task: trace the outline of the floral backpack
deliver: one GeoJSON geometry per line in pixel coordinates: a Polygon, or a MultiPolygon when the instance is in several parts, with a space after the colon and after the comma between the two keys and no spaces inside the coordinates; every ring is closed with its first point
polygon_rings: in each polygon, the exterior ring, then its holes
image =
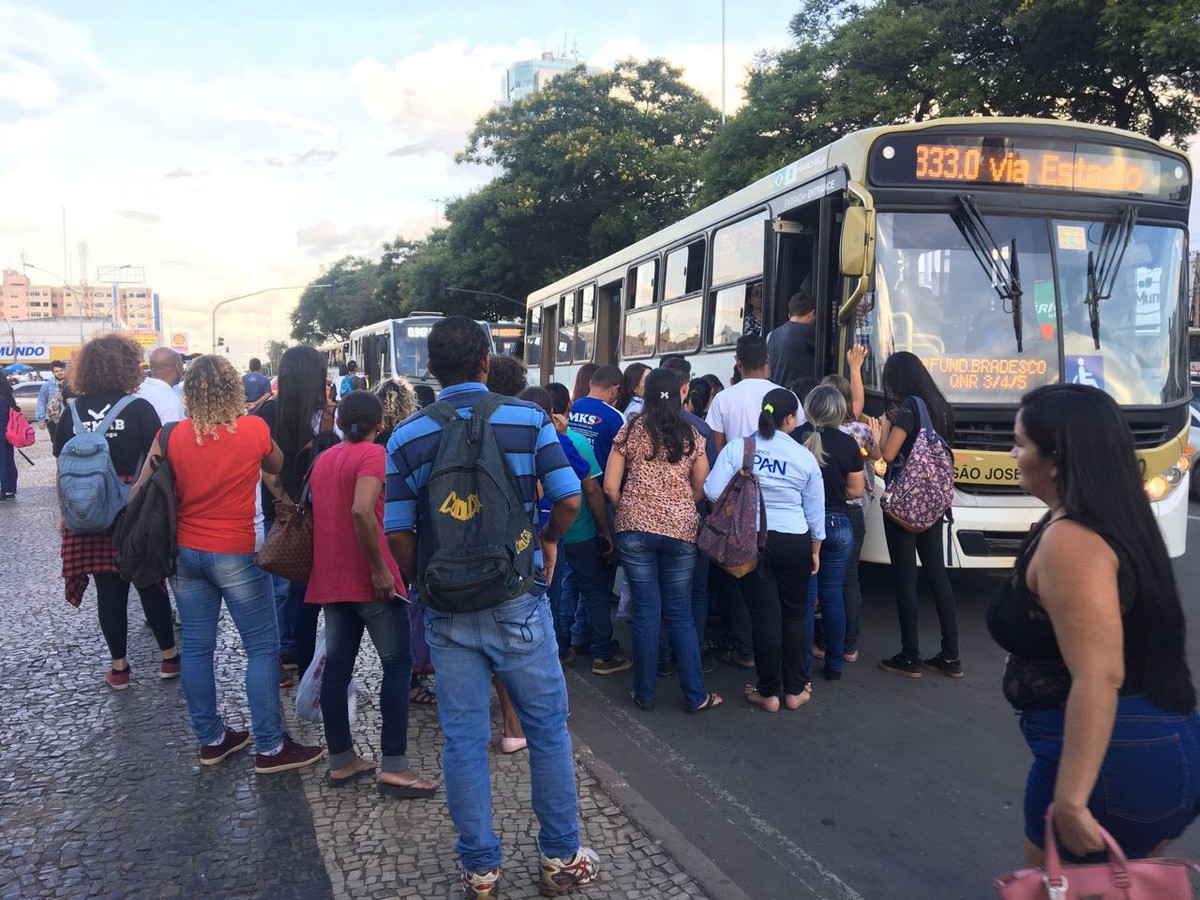
{"type": "Polygon", "coordinates": [[[888,482],[881,499],[881,508],[884,514],[903,528],[911,532],[925,532],[950,512],[954,491],[954,477],[953,454],[947,442],[934,428],[925,401],[914,396],[920,416],[919,431],[908,458],[888,482]]]}

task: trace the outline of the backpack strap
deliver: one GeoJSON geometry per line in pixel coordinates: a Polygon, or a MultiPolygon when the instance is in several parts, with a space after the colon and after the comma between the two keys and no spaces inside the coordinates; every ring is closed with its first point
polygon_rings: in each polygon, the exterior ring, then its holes
{"type": "Polygon", "coordinates": [[[742,470],[748,474],[752,473],[753,469],[755,446],[755,441],[753,436],[748,436],[743,439],[743,449],[742,470]]]}
{"type": "Polygon", "coordinates": [[[919,419],[920,427],[935,431],[928,408],[924,400],[920,396],[913,395],[912,398],[915,402],[918,408],[919,419]]]}
{"type": "Polygon", "coordinates": [[[161,455],[161,464],[169,464],[168,455],[168,443],[171,434],[178,422],[171,422],[162,426],[159,436],[159,444],[161,455]]]}

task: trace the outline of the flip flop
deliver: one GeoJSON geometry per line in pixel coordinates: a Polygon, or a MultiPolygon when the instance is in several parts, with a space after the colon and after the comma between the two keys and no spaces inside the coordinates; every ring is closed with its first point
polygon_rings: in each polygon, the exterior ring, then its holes
{"type": "Polygon", "coordinates": [[[357,780],[364,776],[369,774],[373,775],[376,771],[377,766],[371,766],[368,768],[363,768],[343,777],[334,777],[331,772],[327,777],[326,782],[328,786],[335,788],[345,787],[352,782],[357,780]]]}
{"type": "Polygon", "coordinates": [[[755,666],[753,661],[747,663],[740,660],[734,655],[733,649],[726,651],[719,656],[719,661],[738,670],[750,672],[755,671],[755,666]]]}
{"type": "Polygon", "coordinates": [[[722,698],[715,693],[709,692],[706,697],[705,701],[698,707],[694,708],[685,706],[685,712],[689,714],[699,714],[705,712],[723,704],[722,698]]]}
{"type": "Polygon", "coordinates": [[[415,778],[410,783],[403,785],[385,782],[378,782],[378,790],[381,795],[398,799],[418,799],[431,797],[435,794],[437,789],[436,785],[431,787],[425,788],[414,786],[423,779],[415,778]]]}

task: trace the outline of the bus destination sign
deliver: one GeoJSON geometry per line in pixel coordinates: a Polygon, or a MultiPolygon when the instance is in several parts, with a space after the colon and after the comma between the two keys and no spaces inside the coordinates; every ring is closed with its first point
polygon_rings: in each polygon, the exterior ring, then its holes
{"type": "Polygon", "coordinates": [[[1046,139],[995,136],[951,137],[940,141],[917,135],[901,135],[882,140],[872,151],[872,180],[878,183],[902,185],[951,185],[1026,188],[1163,198],[1171,201],[1188,198],[1188,173],[1184,163],[1159,154],[1121,146],[1046,139]]]}

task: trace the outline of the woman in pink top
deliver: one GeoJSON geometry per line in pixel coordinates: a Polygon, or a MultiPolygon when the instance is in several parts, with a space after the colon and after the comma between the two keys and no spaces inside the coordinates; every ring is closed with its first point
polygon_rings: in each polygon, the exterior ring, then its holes
{"type": "Polygon", "coordinates": [[[304,603],[324,606],[326,661],[321,687],[321,705],[330,760],[329,785],[339,787],[376,770],[376,762],[358,756],[353,748],[348,717],[347,691],[365,627],[380,657],[383,673],[380,695],[382,768],[377,786],[382,794],[399,798],[431,797],[437,785],[412,771],[406,754],[409,704],[409,678],[412,666],[409,620],[403,580],[383,534],[385,448],[373,442],[381,429],[383,406],[375,395],[359,389],[344,396],[336,412],[344,441],[319,455],[310,478],[314,528],[314,561],[304,603]]]}

